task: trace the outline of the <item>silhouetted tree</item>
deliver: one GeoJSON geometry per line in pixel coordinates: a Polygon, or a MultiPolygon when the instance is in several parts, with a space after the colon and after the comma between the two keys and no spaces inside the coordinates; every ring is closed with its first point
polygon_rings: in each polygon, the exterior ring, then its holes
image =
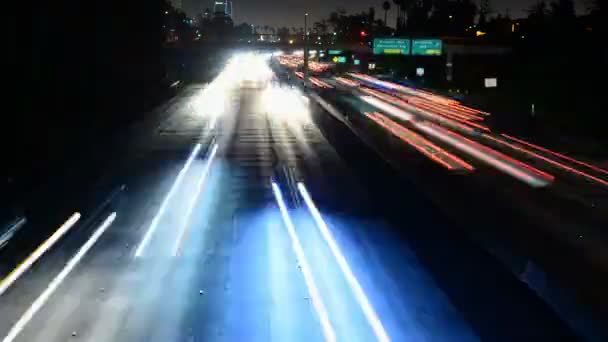
{"type": "Polygon", "coordinates": [[[477,6],[473,1],[469,0],[459,0],[454,3],[454,14],[453,18],[454,23],[453,32],[457,34],[464,33],[467,29],[475,24],[475,17],[477,13],[477,6]]]}
{"type": "Polygon", "coordinates": [[[479,9],[478,13],[479,11],[478,25],[482,28],[484,27],[486,23],[488,18],[487,18],[490,13],[491,13],[491,9],[490,0],[481,0],[480,2],[479,9]]]}
{"type": "Polygon", "coordinates": [[[431,15],[429,21],[429,28],[436,34],[460,35],[465,34],[466,30],[474,24],[477,11],[477,6],[470,0],[458,0],[454,1],[444,0],[434,0],[431,15]]]}
{"type": "Polygon", "coordinates": [[[383,21],[374,19],[375,15],[374,11],[371,9],[366,12],[363,12],[351,15],[347,15],[342,9],[331,13],[329,17],[326,21],[332,27],[334,32],[338,34],[335,39],[336,41],[349,42],[362,42],[362,38],[366,41],[379,32],[385,32],[383,21]],[[365,32],[364,38],[361,36],[361,32],[365,32]]]}
{"type": "Polygon", "coordinates": [[[552,31],[561,34],[569,34],[573,33],[576,29],[576,18],[574,4],[573,0],[556,0],[551,2],[549,11],[552,31]]]}
{"type": "Polygon", "coordinates": [[[288,40],[290,35],[290,31],[289,28],[285,27],[279,27],[277,30],[277,34],[280,40],[282,41],[286,41],[288,40]]]}
{"type": "Polygon", "coordinates": [[[527,12],[528,12],[528,21],[534,30],[541,30],[545,26],[548,13],[547,5],[545,1],[541,0],[536,3],[529,8],[527,12]]]}
{"type": "Polygon", "coordinates": [[[240,40],[248,40],[252,38],[252,29],[251,25],[245,22],[234,27],[234,31],[233,31],[236,38],[240,40]]]}
{"type": "Polygon", "coordinates": [[[382,7],[384,11],[384,25],[387,26],[387,12],[390,10],[391,6],[389,1],[384,1],[382,5],[382,7]]]}
{"type": "Polygon", "coordinates": [[[318,34],[323,35],[327,33],[328,29],[327,21],[325,20],[323,20],[319,22],[315,22],[313,25],[313,31],[318,34]]]}
{"type": "Polygon", "coordinates": [[[397,11],[396,24],[396,30],[397,32],[401,32],[403,30],[404,26],[404,16],[403,12],[405,4],[405,0],[393,0],[393,2],[397,7],[396,6],[397,11]]]}

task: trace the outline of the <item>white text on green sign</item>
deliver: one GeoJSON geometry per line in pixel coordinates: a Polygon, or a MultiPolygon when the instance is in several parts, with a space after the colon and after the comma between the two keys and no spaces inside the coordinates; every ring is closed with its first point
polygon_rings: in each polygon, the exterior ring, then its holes
{"type": "Polygon", "coordinates": [[[393,54],[410,55],[410,39],[388,38],[375,38],[373,44],[373,54],[393,54]]]}
{"type": "Polygon", "coordinates": [[[412,55],[435,56],[442,54],[442,41],[439,39],[416,39],[412,41],[412,55]]]}

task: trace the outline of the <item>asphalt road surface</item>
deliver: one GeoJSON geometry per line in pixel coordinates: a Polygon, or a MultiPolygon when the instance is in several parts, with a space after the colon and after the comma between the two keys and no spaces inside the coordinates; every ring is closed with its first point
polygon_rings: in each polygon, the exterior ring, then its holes
{"type": "Polygon", "coordinates": [[[159,125],[141,125],[125,145],[110,175],[116,183],[127,187],[93,217],[83,218],[0,297],[0,333],[5,341],[350,341],[576,341],[570,330],[526,287],[488,255],[450,230],[450,222],[415,188],[390,179],[390,174],[372,153],[363,149],[357,159],[342,157],[319,130],[317,117],[325,115],[297,90],[274,85],[275,90],[243,87],[228,82],[188,90],[168,109],[159,125]],[[316,215],[313,202],[322,216],[316,215]]]}

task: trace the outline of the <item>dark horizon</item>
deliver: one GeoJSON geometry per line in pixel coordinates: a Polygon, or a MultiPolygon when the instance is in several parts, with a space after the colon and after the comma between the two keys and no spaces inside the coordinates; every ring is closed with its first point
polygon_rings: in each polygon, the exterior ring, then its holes
{"type": "MultiPolygon", "coordinates": [[[[368,10],[371,6],[375,8],[377,18],[383,18],[382,1],[358,0],[347,1],[343,0],[310,0],[306,2],[291,0],[284,0],[280,2],[269,0],[248,1],[244,0],[234,0],[233,3],[235,24],[239,24],[244,22],[256,25],[268,25],[274,27],[303,27],[303,13],[308,12],[311,24],[327,17],[331,12],[343,7],[348,13],[355,13],[368,10]]],[[[512,18],[521,18],[527,16],[527,10],[538,0],[490,0],[493,15],[500,13],[504,16],[508,11],[512,18]]],[[[179,0],[183,3],[182,8],[188,16],[194,17],[198,11],[203,12],[205,8],[212,8],[213,0],[179,0]]],[[[394,27],[396,19],[396,7],[391,0],[391,8],[388,12],[387,19],[389,26],[394,27]]],[[[585,0],[574,0],[577,16],[587,11],[585,0]]],[[[177,4],[177,0],[172,0],[173,4],[177,4]]],[[[480,2],[475,0],[476,4],[480,2]]]]}

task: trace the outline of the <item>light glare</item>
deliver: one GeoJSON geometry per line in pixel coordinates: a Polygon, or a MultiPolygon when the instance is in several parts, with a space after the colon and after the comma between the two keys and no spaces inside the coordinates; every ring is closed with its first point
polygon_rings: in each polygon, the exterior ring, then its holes
{"type": "Polygon", "coordinates": [[[328,313],[318,290],[301,245],[283,199],[279,186],[274,182],[272,182],[272,189],[283,220],[291,239],[293,248],[301,268],[304,278],[307,287],[314,307],[321,324],[325,341],[332,342],[336,341],[334,329],[329,319],[328,313]]]}
{"type": "Polygon", "coordinates": [[[307,207],[322,235],[338,264],[350,287],[368,322],[372,328],[377,339],[382,342],[388,342],[390,339],[381,322],[354,274],[325,222],[303,183],[298,182],[297,186],[300,193],[305,202],[307,207]]]}
{"type": "Polygon", "coordinates": [[[180,171],[169,192],[162,202],[159,210],[148,229],[144,237],[136,251],[135,257],[141,257],[150,239],[157,227],[161,218],[166,210],[166,207],[181,183],[185,175],[193,161],[198,154],[201,148],[201,144],[196,144],[194,148],[181,171],[180,171]]]}

